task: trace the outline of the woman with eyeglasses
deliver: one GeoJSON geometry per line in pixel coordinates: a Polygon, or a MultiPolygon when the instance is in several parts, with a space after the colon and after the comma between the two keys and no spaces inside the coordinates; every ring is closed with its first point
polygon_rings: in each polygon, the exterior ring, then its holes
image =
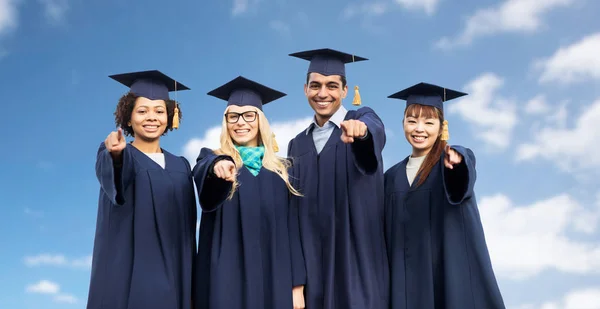
{"type": "Polygon", "coordinates": [[[240,76],[208,94],[228,102],[222,124],[220,148],[216,150],[202,148],[193,171],[202,212],[198,249],[194,277],[195,288],[194,299],[195,309],[265,309],[304,308],[303,288],[306,276],[300,243],[296,209],[290,208],[288,200],[291,194],[299,196],[299,192],[292,187],[288,179],[288,160],[276,156],[277,146],[267,120],[262,110],[264,105],[286,95],[240,76]]]}

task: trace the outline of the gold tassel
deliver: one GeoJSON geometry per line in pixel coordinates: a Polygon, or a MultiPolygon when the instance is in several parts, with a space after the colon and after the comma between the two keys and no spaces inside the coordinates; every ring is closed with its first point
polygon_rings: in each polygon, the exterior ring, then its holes
{"type": "Polygon", "coordinates": [[[173,122],[172,126],[174,129],[178,129],[179,127],[179,112],[178,103],[175,103],[174,114],[173,118],[173,122]]]}
{"type": "Polygon", "coordinates": [[[272,142],[273,150],[275,153],[279,152],[279,147],[275,138],[275,134],[273,132],[272,135],[272,142]]]}
{"type": "Polygon", "coordinates": [[[362,102],[361,103],[361,99],[359,91],[359,87],[357,86],[354,87],[355,92],[352,104],[356,106],[360,106],[362,102]]]}
{"type": "Polygon", "coordinates": [[[441,140],[445,141],[449,140],[448,122],[449,121],[445,120],[444,119],[443,124],[441,138],[441,140]]]}

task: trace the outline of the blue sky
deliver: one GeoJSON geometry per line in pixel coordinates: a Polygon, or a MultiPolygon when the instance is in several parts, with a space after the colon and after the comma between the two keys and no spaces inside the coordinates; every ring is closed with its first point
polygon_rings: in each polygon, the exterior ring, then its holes
{"type": "Polygon", "coordinates": [[[180,129],[163,138],[160,146],[193,160],[201,146],[215,147],[224,104],[205,93],[241,74],[289,94],[265,109],[284,151],[288,140],[307,125],[311,112],[302,91],[307,62],[286,56],[294,51],[329,47],[371,59],[347,66],[349,86],[359,85],[364,105],[374,108],[385,122],[388,136],[384,154],[386,169],[410,153],[400,123],[404,102],[385,98],[400,89],[424,81],[467,92],[470,96],[446,103],[452,143],[471,147],[477,156],[478,178],[476,190],[492,259],[507,306],[514,309],[560,309],[600,308],[600,164],[599,153],[600,93],[600,23],[597,18],[600,2],[589,0],[502,0],[462,1],[460,7],[448,0],[315,1],[253,0],[197,1],[149,1],[0,0],[0,90],[4,109],[0,183],[2,214],[0,218],[0,308],[85,308],[97,208],[98,186],[94,170],[96,148],[114,127],[112,114],[118,99],[127,89],[107,77],[111,74],[158,68],[193,89],[178,94],[184,118],[180,129]]]}

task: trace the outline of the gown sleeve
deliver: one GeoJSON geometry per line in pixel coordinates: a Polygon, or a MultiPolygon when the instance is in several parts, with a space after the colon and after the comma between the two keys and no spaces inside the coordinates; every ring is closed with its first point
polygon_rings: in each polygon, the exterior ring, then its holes
{"type": "Polygon", "coordinates": [[[368,132],[365,139],[355,139],[355,141],[352,145],[352,149],[356,158],[355,164],[362,175],[370,175],[376,172],[382,163],[382,151],[386,142],[385,128],[383,123],[379,117],[371,108],[363,107],[358,111],[359,116],[357,120],[364,122],[366,124],[368,132]]]}
{"type": "Polygon", "coordinates": [[[120,162],[115,162],[102,141],[97,153],[96,167],[96,175],[101,187],[101,189],[109,198],[112,204],[117,205],[121,205],[125,204],[124,192],[132,181],[135,175],[135,168],[133,159],[128,144],[122,152],[122,157],[120,162]]]}
{"type": "Polygon", "coordinates": [[[214,166],[218,161],[226,159],[233,161],[232,157],[226,156],[221,156],[215,155],[213,151],[207,148],[203,148],[200,153],[196,161],[196,164],[192,172],[198,194],[200,205],[203,211],[208,212],[216,210],[227,198],[232,187],[232,183],[223,179],[216,177],[213,171],[214,166]]]}
{"type": "Polygon", "coordinates": [[[462,203],[473,196],[474,186],[476,179],[476,159],[474,154],[470,149],[460,146],[451,146],[451,148],[458,152],[463,158],[460,164],[456,165],[453,169],[447,169],[442,162],[441,167],[443,169],[444,187],[448,202],[453,205],[458,205],[462,203]]]}

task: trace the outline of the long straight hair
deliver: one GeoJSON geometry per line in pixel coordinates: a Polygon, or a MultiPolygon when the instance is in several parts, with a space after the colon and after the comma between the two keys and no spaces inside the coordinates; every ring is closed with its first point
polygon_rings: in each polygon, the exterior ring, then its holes
{"type": "Polygon", "coordinates": [[[442,111],[435,107],[417,104],[411,104],[405,109],[404,118],[409,117],[408,116],[417,118],[421,117],[432,118],[439,118],[439,133],[431,149],[417,172],[417,177],[419,178],[416,185],[417,187],[424,183],[435,165],[439,162],[443,151],[445,149],[447,142],[442,140],[441,141],[442,125],[444,120],[444,116],[442,111]]]}
{"type": "MultiPolygon", "coordinates": [[[[280,176],[285,183],[290,193],[297,196],[302,196],[300,192],[295,189],[290,183],[288,171],[291,165],[287,159],[277,156],[273,148],[274,141],[272,132],[268,121],[263,112],[255,108],[258,115],[258,139],[258,144],[264,146],[265,150],[262,165],[264,168],[273,172],[280,176]]],[[[236,148],[233,140],[229,133],[226,120],[223,117],[222,124],[222,131],[220,137],[220,148],[214,152],[218,155],[226,155],[232,157],[238,169],[243,168],[243,161],[239,152],[236,148]]],[[[236,179],[228,198],[232,198],[239,184],[236,179]]],[[[225,113],[229,112],[229,107],[226,107],[225,113]]]]}

